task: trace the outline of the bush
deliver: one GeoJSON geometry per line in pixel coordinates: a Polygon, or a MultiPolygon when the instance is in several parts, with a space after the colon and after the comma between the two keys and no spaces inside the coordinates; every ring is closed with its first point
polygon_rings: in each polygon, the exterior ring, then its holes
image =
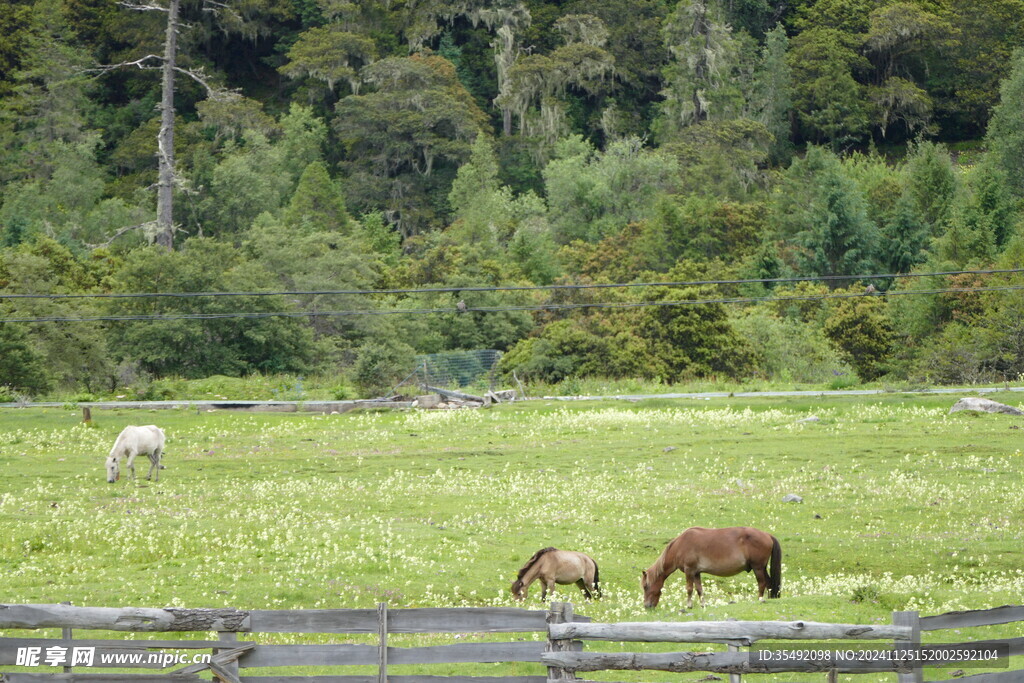
{"type": "MultiPolygon", "coordinates": [[[[656,357],[659,367],[655,376],[670,381],[717,376],[738,377],[750,371],[756,351],[733,328],[723,305],[719,303],[701,304],[656,306],[645,309],[640,316],[637,333],[649,342],[652,356],[656,357]]],[[[648,301],[679,301],[706,297],[708,292],[690,288],[677,291],[664,287],[652,287],[643,292],[648,301]]]]}
{"type": "Polygon", "coordinates": [[[841,299],[824,325],[824,333],[845,358],[856,370],[859,377],[867,382],[876,379],[887,372],[884,366],[890,355],[895,339],[891,324],[886,314],[884,299],[862,297],[841,299]]]}
{"type": "Polygon", "coordinates": [[[946,326],[939,335],[929,340],[918,358],[918,373],[928,381],[942,384],[975,384],[996,380],[996,376],[987,366],[987,354],[981,341],[979,331],[961,323],[955,322],[946,326]]]}
{"type": "Polygon", "coordinates": [[[12,324],[0,324],[0,384],[7,388],[8,395],[20,392],[31,393],[43,393],[50,387],[50,379],[46,371],[45,360],[42,355],[37,352],[28,336],[23,329],[12,324]]]}
{"type": "Polygon", "coordinates": [[[415,365],[415,350],[403,342],[392,340],[386,340],[381,342],[371,341],[360,347],[353,369],[354,381],[366,397],[385,396],[400,382],[411,373],[415,365]]]}
{"type": "Polygon", "coordinates": [[[575,321],[563,320],[546,325],[540,336],[522,340],[500,359],[499,370],[508,375],[514,370],[520,378],[526,381],[538,381],[556,383],[579,373],[584,363],[592,363],[605,356],[605,345],[602,339],[582,328],[575,321]]]}
{"type": "MultiPolygon", "coordinates": [[[[817,326],[791,319],[781,319],[763,308],[751,312],[733,321],[733,326],[757,352],[755,362],[758,374],[772,382],[835,383],[839,377],[851,377],[853,372],[817,326]]],[[[852,383],[857,383],[854,375],[852,383]]]]}

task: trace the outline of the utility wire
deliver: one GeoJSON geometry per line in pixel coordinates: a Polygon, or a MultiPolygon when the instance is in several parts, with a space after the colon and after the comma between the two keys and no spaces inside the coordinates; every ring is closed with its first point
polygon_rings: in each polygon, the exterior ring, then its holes
{"type": "Polygon", "coordinates": [[[214,320],[231,319],[259,319],[275,317],[294,318],[321,317],[340,317],[366,315],[403,315],[484,313],[550,311],[585,309],[620,309],[718,304],[776,303],[869,297],[882,297],[953,293],[974,293],[1024,290],[1024,284],[993,287],[970,287],[911,290],[869,293],[865,292],[812,295],[717,298],[665,301],[582,303],[558,303],[516,306],[470,307],[463,311],[456,308],[398,309],[373,309],[338,311],[286,311],[174,314],[154,314],[66,317],[59,316],[0,319],[0,323],[15,323],[129,321],[214,320]]]}
{"type": "Polygon", "coordinates": [[[0,293],[0,299],[84,299],[242,297],[335,295],[433,294],[440,293],[519,291],[581,290],[647,287],[687,287],[719,285],[767,284],[810,282],[858,281],[966,275],[1012,274],[1024,272],[1024,268],[1011,269],[969,270],[920,273],[884,273],[853,275],[806,276],[779,278],[708,280],[626,283],[508,286],[471,286],[431,288],[320,290],[266,291],[234,292],[113,293],[43,294],[0,293]]]}

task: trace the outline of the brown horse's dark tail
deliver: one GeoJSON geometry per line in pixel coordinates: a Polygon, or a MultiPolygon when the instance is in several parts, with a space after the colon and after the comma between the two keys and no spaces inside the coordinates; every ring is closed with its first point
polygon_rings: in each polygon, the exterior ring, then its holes
{"type": "Polygon", "coordinates": [[[601,589],[599,583],[599,568],[597,562],[591,558],[594,564],[594,579],[593,583],[594,587],[595,598],[601,598],[602,596],[601,589]]]}
{"type": "Polygon", "coordinates": [[[768,586],[769,598],[779,598],[781,589],[781,562],[782,556],[781,547],[778,539],[772,536],[772,542],[773,544],[770,561],[770,569],[768,573],[768,586]]]}

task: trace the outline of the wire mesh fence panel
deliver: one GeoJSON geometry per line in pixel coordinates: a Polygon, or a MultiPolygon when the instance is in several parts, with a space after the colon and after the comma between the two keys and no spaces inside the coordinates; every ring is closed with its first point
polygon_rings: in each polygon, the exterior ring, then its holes
{"type": "Polygon", "coordinates": [[[492,389],[496,365],[502,354],[498,350],[486,349],[484,350],[458,351],[421,355],[417,356],[416,383],[423,385],[436,386],[448,388],[464,387],[484,379],[492,389]]]}

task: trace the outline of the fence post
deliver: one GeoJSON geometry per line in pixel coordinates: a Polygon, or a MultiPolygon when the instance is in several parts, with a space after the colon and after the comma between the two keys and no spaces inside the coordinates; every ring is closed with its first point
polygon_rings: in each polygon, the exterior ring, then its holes
{"type": "MultiPolygon", "coordinates": [[[[568,623],[574,621],[574,609],[572,603],[558,602],[552,602],[547,617],[548,624],[557,623],[568,623]]],[[[545,648],[545,652],[568,651],[581,648],[572,640],[555,640],[551,638],[549,633],[547,644],[545,648]]],[[[571,681],[576,680],[576,674],[557,667],[548,667],[548,681],[571,681]]]]}
{"type": "MultiPolygon", "coordinates": [[[[894,646],[897,650],[903,648],[916,648],[921,646],[921,633],[919,615],[918,611],[899,611],[893,613],[893,625],[911,627],[911,636],[909,641],[894,641],[894,646]]],[[[915,662],[909,673],[898,673],[898,683],[923,683],[923,668],[915,662]]]]}
{"type": "MultiPolygon", "coordinates": [[[[730,683],[742,683],[742,676],[739,674],[729,674],[730,683]]],[[[732,643],[728,643],[727,648],[728,652],[740,652],[740,647],[732,643]]]]}
{"type": "MultiPolygon", "coordinates": [[[[239,639],[237,633],[233,631],[220,631],[218,635],[219,640],[226,641],[235,642],[239,639]]],[[[239,665],[237,659],[236,659],[224,665],[225,669],[235,676],[237,678],[239,675],[239,665]]],[[[218,654],[226,650],[217,649],[213,654],[218,654]]],[[[215,680],[222,680],[215,673],[214,675],[215,680]]]]}
{"type": "Polygon", "coordinates": [[[377,607],[379,638],[379,651],[378,664],[379,668],[378,677],[378,683],[387,683],[387,647],[388,634],[387,611],[387,603],[379,603],[377,607]]]}
{"type": "MultiPolygon", "coordinates": [[[[73,639],[73,629],[65,627],[66,628],[62,628],[62,639],[69,641],[73,639]]],[[[71,666],[63,666],[63,673],[73,673],[73,667],[71,666]]],[[[68,653],[68,664],[71,664],[73,649],[69,648],[68,653]]],[[[71,602],[61,602],[62,605],[71,605],[71,602]]],[[[84,409],[88,411],[88,408],[84,409]]]]}

